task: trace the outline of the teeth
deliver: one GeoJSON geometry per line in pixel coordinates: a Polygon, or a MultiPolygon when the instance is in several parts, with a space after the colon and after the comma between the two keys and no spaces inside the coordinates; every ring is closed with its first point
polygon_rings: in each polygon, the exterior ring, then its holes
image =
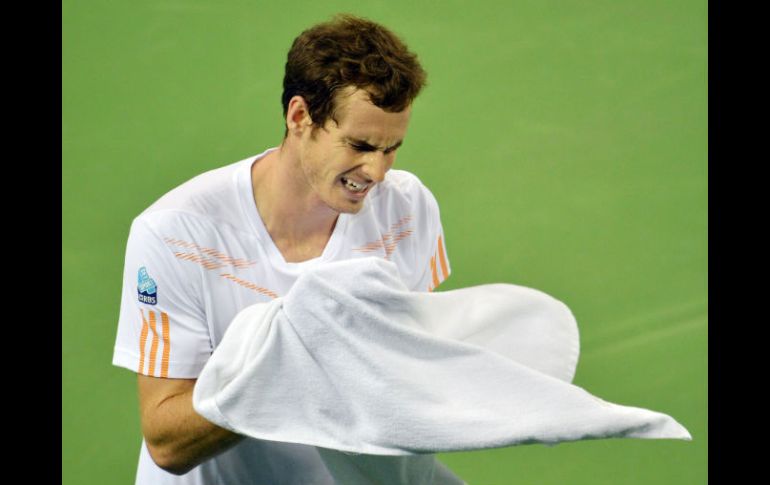
{"type": "Polygon", "coordinates": [[[368,187],[368,184],[361,184],[357,183],[345,178],[341,179],[346,186],[346,187],[355,192],[360,192],[364,190],[368,187]]]}

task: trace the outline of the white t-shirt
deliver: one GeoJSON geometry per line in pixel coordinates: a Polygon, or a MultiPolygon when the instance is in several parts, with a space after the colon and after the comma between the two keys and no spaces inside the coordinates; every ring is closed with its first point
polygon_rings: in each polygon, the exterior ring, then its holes
{"type": "MultiPolygon", "coordinates": [[[[276,148],[198,176],[164,195],[133,221],[127,245],[120,315],[112,364],[149,376],[175,378],[196,378],[221,340],[233,317],[244,307],[285,295],[302,272],[324,262],[376,255],[395,262],[406,285],[414,291],[431,291],[450,274],[437,202],[430,192],[415,175],[399,170],[389,170],[384,180],[370,191],[359,214],[341,214],[321,256],[301,263],[287,263],[273,242],[260,217],[252,194],[251,169],[254,162],[276,148]]],[[[236,484],[332,484],[332,480],[315,449],[310,446],[245,439],[231,449],[208,460],[182,476],[171,475],[155,465],[142,442],[136,485],[183,484],[187,485],[236,484]]]]}

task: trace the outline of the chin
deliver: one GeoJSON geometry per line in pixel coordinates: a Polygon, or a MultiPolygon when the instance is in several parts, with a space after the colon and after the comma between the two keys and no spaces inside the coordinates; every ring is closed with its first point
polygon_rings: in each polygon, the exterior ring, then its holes
{"type": "Polygon", "coordinates": [[[356,214],[361,211],[364,206],[364,199],[358,201],[346,201],[341,203],[331,204],[327,204],[331,209],[339,213],[352,214],[356,214]]]}
{"type": "Polygon", "coordinates": [[[337,211],[341,213],[352,214],[356,214],[362,210],[363,206],[363,201],[359,202],[361,203],[355,204],[349,204],[344,208],[343,208],[337,211]]]}

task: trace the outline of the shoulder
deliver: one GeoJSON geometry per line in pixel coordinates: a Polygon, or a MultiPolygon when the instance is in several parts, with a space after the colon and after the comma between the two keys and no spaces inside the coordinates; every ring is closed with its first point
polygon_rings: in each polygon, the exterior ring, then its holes
{"type": "Polygon", "coordinates": [[[164,195],[142,212],[141,216],[163,211],[185,211],[193,214],[206,215],[211,213],[216,208],[216,203],[231,197],[234,190],[234,180],[238,167],[242,166],[243,160],[232,164],[208,171],[196,176],[171,190],[164,195]]]}
{"type": "Polygon", "coordinates": [[[356,250],[369,253],[375,248],[381,249],[386,259],[396,263],[402,278],[410,289],[422,291],[437,286],[439,277],[432,278],[436,259],[434,255],[442,230],[438,204],[434,196],[425,184],[414,174],[401,170],[389,170],[385,179],[371,194],[370,210],[366,214],[366,220],[376,227],[377,238],[371,238],[368,244],[356,250]]]}
{"type": "Polygon", "coordinates": [[[421,213],[426,212],[438,212],[438,204],[433,194],[423,182],[413,173],[403,170],[389,170],[384,181],[380,183],[375,192],[371,194],[371,202],[376,210],[390,209],[421,213]]]}
{"type": "Polygon", "coordinates": [[[424,190],[428,190],[424,183],[413,173],[403,170],[392,169],[387,172],[384,180],[380,184],[380,191],[385,192],[402,194],[406,196],[418,193],[424,190]]]}
{"type": "MultiPolygon", "coordinates": [[[[386,237],[401,235],[405,240],[398,245],[404,249],[412,245],[422,246],[425,241],[432,241],[441,224],[438,203],[429,189],[415,174],[402,170],[390,170],[384,179],[370,195],[369,210],[365,212],[365,217],[378,227],[379,232],[386,237]]],[[[418,252],[416,247],[411,249],[418,252]]]]}
{"type": "Polygon", "coordinates": [[[205,172],[185,182],[166,193],[135,218],[133,226],[144,225],[150,228],[178,229],[188,233],[201,231],[213,227],[230,227],[234,229],[242,226],[243,209],[242,192],[249,187],[239,179],[248,178],[249,167],[256,157],[251,157],[205,172]]]}

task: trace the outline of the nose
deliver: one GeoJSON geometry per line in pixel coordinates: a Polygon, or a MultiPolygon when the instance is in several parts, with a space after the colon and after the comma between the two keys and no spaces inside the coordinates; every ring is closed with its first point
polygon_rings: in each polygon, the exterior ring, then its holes
{"type": "Polygon", "coordinates": [[[391,167],[393,162],[391,156],[384,154],[380,149],[366,154],[362,168],[363,175],[369,179],[370,181],[378,183],[383,181],[386,173],[391,167]]]}

